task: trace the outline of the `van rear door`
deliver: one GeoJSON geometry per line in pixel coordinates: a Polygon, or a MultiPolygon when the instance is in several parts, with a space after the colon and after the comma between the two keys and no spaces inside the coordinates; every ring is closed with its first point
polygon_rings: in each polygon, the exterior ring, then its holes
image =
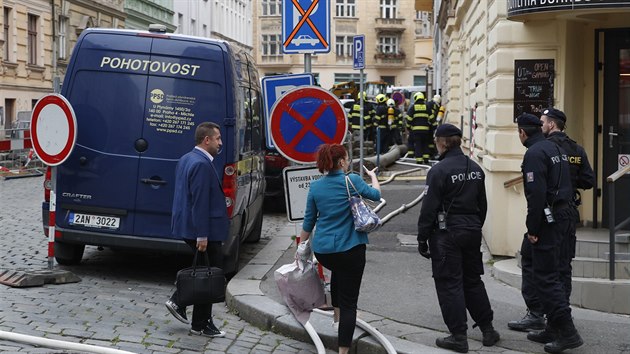
{"type": "Polygon", "coordinates": [[[62,94],[71,102],[77,118],[77,139],[75,147],[69,159],[57,169],[58,192],[56,222],[60,227],[81,229],[112,233],[131,234],[133,230],[137,180],[140,153],[135,149],[134,142],[142,136],[143,121],[135,117],[143,117],[145,106],[144,92],[149,78],[145,73],[122,71],[102,64],[115,58],[124,57],[141,61],[148,60],[152,39],[133,36],[94,33],[85,35],[79,45],[73,65],[68,69],[69,80],[64,84],[62,94]],[[104,215],[114,217],[116,222],[106,225],[96,225],[92,217],[104,215]],[[128,52],[128,48],[133,48],[135,52],[128,52]]]}
{"type": "MultiPolygon", "coordinates": [[[[233,127],[225,126],[224,120],[227,116],[227,102],[226,91],[232,89],[226,84],[223,51],[219,46],[209,43],[159,38],[154,38],[151,50],[151,63],[161,63],[159,70],[150,72],[144,98],[145,107],[142,136],[147,149],[142,152],[139,164],[136,201],[134,235],[153,236],[160,235],[162,230],[170,230],[170,218],[174,185],[175,167],[179,158],[193,148],[196,125],[204,121],[213,121],[222,127],[223,146],[222,152],[229,151],[229,144],[233,144],[225,131],[233,131],[233,127]]],[[[213,161],[220,179],[222,178],[222,167],[225,163],[225,153],[222,153],[213,161]]]]}

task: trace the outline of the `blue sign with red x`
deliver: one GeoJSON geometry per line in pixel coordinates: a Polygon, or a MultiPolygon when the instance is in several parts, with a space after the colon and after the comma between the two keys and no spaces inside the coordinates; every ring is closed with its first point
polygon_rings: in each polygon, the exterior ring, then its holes
{"type": "Polygon", "coordinates": [[[328,91],[318,87],[300,87],[287,92],[273,106],[270,119],[271,135],[276,149],[288,159],[297,163],[308,164],[316,161],[316,151],[321,144],[339,144],[343,143],[347,130],[347,120],[345,111],[339,99],[328,91]]]}
{"type": "Polygon", "coordinates": [[[327,53],[331,51],[330,42],[330,0],[287,0],[283,3],[282,26],[282,39],[283,43],[282,48],[284,53],[290,54],[295,53],[327,53]]]}

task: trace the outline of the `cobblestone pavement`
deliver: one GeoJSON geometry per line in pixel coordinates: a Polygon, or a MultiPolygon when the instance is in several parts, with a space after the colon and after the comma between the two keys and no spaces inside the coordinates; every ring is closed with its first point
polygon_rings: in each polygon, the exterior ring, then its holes
{"type": "MultiPolygon", "coordinates": [[[[106,249],[102,250],[88,246],[81,265],[70,267],[55,265],[56,269],[69,270],[81,278],[79,283],[26,288],[16,288],[0,285],[0,330],[46,338],[94,345],[142,353],[315,353],[315,346],[255,328],[229,311],[223,303],[215,305],[213,311],[215,324],[227,333],[227,337],[211,339],[190,335],[187,326],[175,320],[163,305],[174,289],[173,281],[177,270],[188,265],[189,258],[171,254],[145,253],[106,249]]],[[[43,177],[0,180],[0,271],[21,269],[40,270],[47,268],[47,239],[43,234],[41,222],[41,203],[43,196],[43,177]]],[[[246,245],[242,252],[241,265],[245,263],[272,238],[279,228],[286,226],[286,216],[278,214],[266,215],[261,242],[255,245],[246,245]]],[[[0,353],[69,353],[72,351],[37,347],[22,343],[0,340],[0,353]]]]}

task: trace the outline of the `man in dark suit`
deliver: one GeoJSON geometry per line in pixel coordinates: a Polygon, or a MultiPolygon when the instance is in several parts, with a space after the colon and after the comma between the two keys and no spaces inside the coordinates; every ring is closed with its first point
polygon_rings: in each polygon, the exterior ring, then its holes
{"type": "MultiPolygon", "coordinates": [[[[181,157],[176,168],[174,200],[173,201],[171,226],[173,235],[182,238],[192,249],[200,252],[197,262],[201,264],[205,264],[205,257],[203,253],[207,253],[211,266],[222,267],[222,241],[227,239],[229,223],[225,201],[225,197],[222,189],[219,176],[212,162],[222,147],[220,128],[217,124],[210,122],[205,122],[198,125],[195,132],[195,148],[181,157]]],[[[225,337],[225,332],[218,329],[212,321],[212,304],[194,304],[192,321],[190,333],[210,337],[225,337]]],[[[165,304],[175,318],[184,323],[188,323],[185,306],[178,305],[177,290],[165,304]]]]}

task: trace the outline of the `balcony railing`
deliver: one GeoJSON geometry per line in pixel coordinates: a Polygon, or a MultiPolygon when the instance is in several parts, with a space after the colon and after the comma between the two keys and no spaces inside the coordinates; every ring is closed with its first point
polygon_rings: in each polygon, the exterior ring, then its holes
{"type": "Polygon", "coordinates": [[[402,52],[397,53],[378,53],[374,55],[376,65],[381,66],[403,66],[405,63],[406,54],[402,52]]]}
{"type": "Polygon", "coordinates": [[[403,18],[375,18],[375,29],[378,31],[385,31],[402,32],[406,30],[404,23],[405,19],[403,18]]]}

